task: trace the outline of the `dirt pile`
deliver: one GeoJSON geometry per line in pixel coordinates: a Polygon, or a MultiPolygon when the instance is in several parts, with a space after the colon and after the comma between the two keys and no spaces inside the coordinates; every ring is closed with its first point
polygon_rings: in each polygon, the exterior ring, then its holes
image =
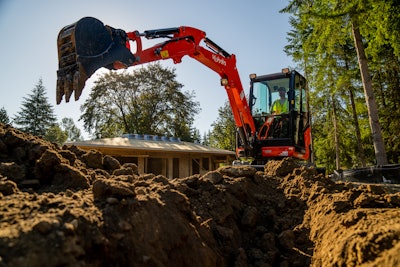
{"type": "Polygon", "coordinates": [[[0,125],[0,266],[257,266],[399,266],[400,261],[400,194],[396,186],[334,182],[311,169],[300,166],[290,159],[268,163],[263,172],[247,167],[224,167],[201,176],[197,175],[180,179],[171,179],[158,175],[137,173],[137,167],[133,164],[122,165],[115,159],[95,151],[85,151],[73,146],[58,147],[39,138],[21,132],[9,126],[0,125]]]}

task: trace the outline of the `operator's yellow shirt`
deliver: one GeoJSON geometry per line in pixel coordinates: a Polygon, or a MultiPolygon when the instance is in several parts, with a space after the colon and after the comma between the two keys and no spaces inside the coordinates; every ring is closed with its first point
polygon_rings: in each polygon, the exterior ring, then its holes
{"type": "Polygon", "coordinates": [[[271,112],[276,114],[287,113],[289,110],[289,105],[287,99],[283,102],[283,105],[280,100],[281,99],[278,99],[274,101],[271,109],[271,112]]]}

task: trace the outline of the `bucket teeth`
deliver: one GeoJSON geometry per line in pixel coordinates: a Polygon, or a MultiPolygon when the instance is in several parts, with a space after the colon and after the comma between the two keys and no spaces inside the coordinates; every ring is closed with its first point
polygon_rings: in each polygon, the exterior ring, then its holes
{"type": "Polygon", "coordinates": [[[64,81],[64,90],[65,98],[66,102],[69,102],[70,96],[71,96],[73,91],[73,87],[72,76],[69,74],[67,74],[64,81]]]}
{"type": "Polygon", "coordinates": [[[79,84],[80,76],[79,71],[76,71],[73,77],[73,86],[74,96],[75,100],[78,100],[80,95],[80,93],[78,93],[79,84]]]}
{"type": "Polygon", "coordinates": [[[64,86],[62,77],[58,76],[57,80],[56,95],[56,100],[57,104],[61,104],[60,103],[63,97],[64,93],[64,86]]]}
{"type": "MultiPolygon", "coordinates": [[[[85,82],[88,78],[86,76],[84,71],[76,71],[74,75],[73,85],[74,91],[74,95],[75,101],[77,101],[81,95],[84,87],[85,82]]],[[[81,65],[79,63],[79,69],[81,69],[81,65]]]]}
{"type": "Polygon", "coordinates": [[[66,102],[68,102],[73,92],[75,100],[78,100],[82,93],[86,80],[98,69],[104,67],[110,69],[114,69],[114,63],[121,63],[121,66],[127,67],[133,64],[136,59],[126,46],[127,36],[125,32],[121,30],[117,30],[105,25],[100,21],[94,18],[88,17],[81,19],[77,22],[63,28],[59,33],[57,43],[58,49],[59,69],[57,73],[57,77],[56,100],[58,105],[65,95],[66,102]]]}
{"type": "Polygon", "coordinates": [[[58,47],[59,65],[59,69],[57,73],[58,78],[57,79],[56,100],[58,105],[61,102],[63,97],[65,96],[66,102],[69,102],[70,96],[74,90],[73,83],[73,78],[71,74],[76,68],[76,61],[77,57],[75,43],[75,39],[74,34],[75,24],[73,24],[63,28],[59,33],[57,43],[58,47]]]}

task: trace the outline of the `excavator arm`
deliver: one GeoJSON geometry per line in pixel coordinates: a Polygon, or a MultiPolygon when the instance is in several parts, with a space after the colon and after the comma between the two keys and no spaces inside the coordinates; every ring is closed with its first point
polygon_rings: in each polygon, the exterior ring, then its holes
{"type": "Polygon", "coordinates": [[[59,33],[57,42],[59,59],[59,69],[57,73],[57,105],[61,102],[64,95],[67,103],[73,92],[77,101],[80,97],[86,81],[96,70],[102,67],[110,69],[120,69],[160,60],[172,59],[175,64],[181,63],[182,57],[188,56],[198,61],[219,74],[221,81],[221,85],[225,88],[236,124],[244,147],[250,148],[250,138],[256,135],[256,129],[236,66],[236,58],[234,54],[230,54],[206,37],[206,33],[198,29],[184,26],[180,27],[145,31],[141,34],[137,31],[128,32],[105,25],[100,21],[91,17],[85,17],[75,23],[65,27],[59,33]],[[146,49],[142,49],[142,38],[150,39],[165,38],[168,40],[146,49]],[[131,52],[131,44],[136,44],[136,52],[131,52]],[[202,41],[207,47],[201,46],[202,41]]]}

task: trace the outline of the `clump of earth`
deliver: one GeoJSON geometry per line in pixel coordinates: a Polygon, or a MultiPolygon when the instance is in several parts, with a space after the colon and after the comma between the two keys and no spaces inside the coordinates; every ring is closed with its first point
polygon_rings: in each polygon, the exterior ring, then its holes
{"type": "Polygon", "coordinates": [[[184,178],[169,179],[160,175],[138,173],[136,164],[120,164],[116,159],[94,150],[86,151],[74,146],[59,147],[40,138],[19,131],[8,125],[0,125],[0,266],[244,266],[400,266],[400,195],[398,186],[391,185],[333,181],[312,168],[303,166],[289,158],[279,161],[270,161],[261,172],[249,166],[225,166],[204,175],[195,175],[184,178]]]}

